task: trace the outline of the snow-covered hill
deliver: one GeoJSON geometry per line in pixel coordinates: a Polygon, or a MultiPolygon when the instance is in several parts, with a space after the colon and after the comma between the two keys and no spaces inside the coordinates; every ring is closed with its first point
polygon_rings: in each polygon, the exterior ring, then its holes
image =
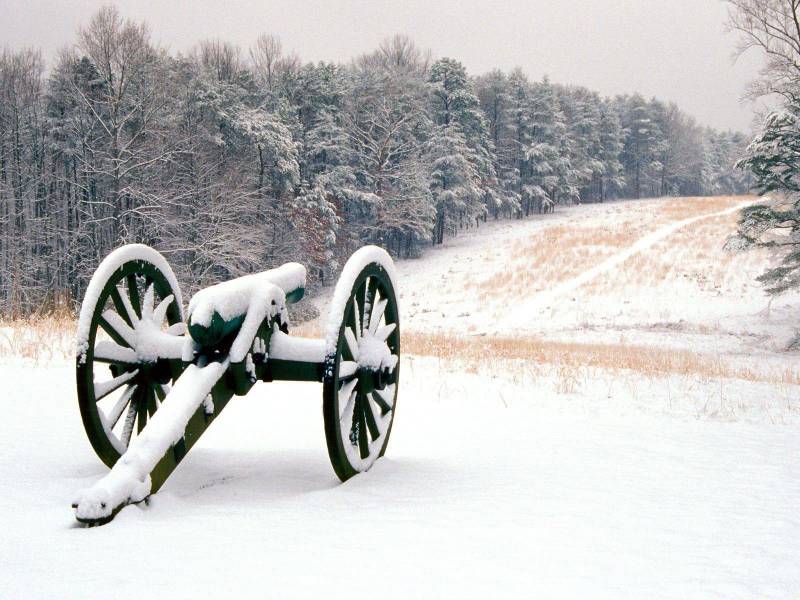
{"type": "Polygon", "coordinates": [[[319,384],[262,384],[246,397],[235,400],[148,506],[127,508],[108,526],[88,530],[74,528],[69,504],[75,491],[95,481],[105,470],[85,440],[73,390],[73,373],[68,357],[35,361],[0,350],[0,373],[6,392],[0,400],[0,509],[4,522],[0,556],[0,598],[172,597],[345,598],[370,594],[386,598],[793,598],[800,586],[800,520],[796,514],[800,499],[800,377],[795,354],[786,351],[798,299],[790,296],[770,306],[754,280],[766,258],[763,254],[729,255],[720,248],[734,225],[738,199],[629,202],[576,207],[527,221],[492,223],[399,266],[404,354],[398,412],[387,456],[369,472],[340,485],[327,462],[319,384]]]}

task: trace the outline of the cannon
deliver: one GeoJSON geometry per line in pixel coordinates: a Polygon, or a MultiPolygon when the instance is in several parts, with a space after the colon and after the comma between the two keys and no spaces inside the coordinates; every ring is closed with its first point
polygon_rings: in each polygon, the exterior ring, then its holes
{"type": "Polygon", "coordinates": [[[91,487],[79,492],[73,504],[77,521],[90,526],[108,523],[125,505],[142,502],[157,492],[195,443],[234,396],[244,396],[257,382],[286,381],[313,381],[322,382],[324,427],[329,458],[337,476],[343,481],[370,468],[386,450],[395,413],[399,379],[400,333],[393,261],[382,248],[365,246],[349,258],[335,287],[323,340],[290,336],[287,305],[302,299],[306,284],[306,269],[296,262],[201,289],[192,298],[185,313],[176,277],[163,255],[147,245],[133,244],[116,249],[102,261],[88,284],[78,320],[76,359],[77,396],[83,424],[91,446],[110,471],[91,487]]]}

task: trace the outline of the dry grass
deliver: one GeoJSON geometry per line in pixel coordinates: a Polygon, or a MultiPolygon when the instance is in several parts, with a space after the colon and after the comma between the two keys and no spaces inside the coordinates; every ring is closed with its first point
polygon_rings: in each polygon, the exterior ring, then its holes
{"type": "Polygon", "coordinates": [[[544,290],[559,282],[569,279],[598,264],[619,250],[631,244],[639,237],[639,233],[630,221],[618,228],[597,227],[555,226],[546,229],[532,239],[514,242],[507,255],[513,258],[513,264],[480,281],[467,280],[464,288],[476,290],[480,299],[503,290],[503,294],[522,295],[544,290]]]}
{"type": "Polygon", "coordinates": [[[718,196],[716,197],[693,197],[669,199],[664,200],[659,204],[656,214],[661,217],[675,221],[723,211],[747,200],[752,200],[756,198],[755,196],[718,196]]]}
{"type": "Polygon", "coordinates": [[[290,327],[290,333],[292,336],[296,336],[308,338],[320,338],[324,337],[323,326],[321,317],[313,320],[307,321],[290,327]]]}
{"type": "Polygon", "coordinates": [[[731,365],[718,355],[671,348],[664,348],[624,344],[563,342],[530,337],[465,337],[444,333],[403,332],[402,352],[417,356],[429,356],[466,366],[468,371],[477,372],[479,367],[502,367],[504,363],[519,361],[536,365],[551,365],[557,368],[558,379],[567,388],[575,388],[578,370],[586,368],[597,368],[610,371],[628,370],[652,378],[676,375],[705,379],[737,379],[746,381],[800,385],[800,371],[790,369],[780,372],[766,372],[731,365]]]}
{"type": "MultiPolygon", "coordinates": [[[[719,212],[743,202],[747,197],[727,196],[688,198],[664,199],[655,208],[631,202],[625,212],[619,212],[607,225],[590,227],[573,224],[548,227],[531,238],[514,242],[501,255],[511,257],[511,263],[490,277],[480,280],[466,279],[464,289],[476,294],[481,301],[489,299],[499,290],[517,297],[546,290],[554,285],[572,278],[597,265],[617,252],[628,247],[641,237],[661,225],[688,218],[719,212]]],[[[650,283],[665,280],[675,261],[654,261],[651,257],[658,257],[655,251],[646,256],[632,256],[621,268],[626,274],[618,281],[607,280],[606,286],[618,287],[622,282],[650,283]]],[[[737,218],[735,214],[720,218],[725,221],[722,228],[718,222],[711,226],[713,236],[702,230],[702,223],[690,228],[680,236],[676,233],[663,243],[671,245],[693,241],[688,246],[693,250],[698,250],[697,240],[701,240],[704,249],[711,255],[721,230],[728,234],[737,218]]],[[[602,281],[594,284],[603,286],[602,281]]]]}
{"type": "MultiPolygon", "coordinates": [[[[785,386],[800,385],[800,371],[793,369],[766,371],[731,365],[718,355],[671,348],[627,344],[622,340],[618,343],[587,343],[556,341],[527,336],[510,337],[462,336],[452,334],[404,331],[402,335],[402,350],[405,355],[437,358],[452,368],[474,373],[492,372],[513,376],[517,373],[554,374],[556,391],[560,393],[573,393],[586,382],[587,370],[596,369],[617,373],[627,371],[651,378],[676,375],[705,380],[734,379],[785,386]]],[[[22,320],[0,322],[0,359],[19,357],[33,361],[38,364],[71,357],[74,349],[74,319],[61,315],[52,315],[22,320]]],[[[318,338],[323,336],[319,319],[291,329],[292,335],[318,338]]]]}
{"type": "Polygon", "coordinates": [[[47,362],[57,359],[69,358],[73,355],[75,334],[75,319],[70,313],[57,313],[36,315],[23,319],[0,321],[0,359],[7,359],[17,357],[33,361],[37,363],[47,362]]]}
{"type": "Polygon", "coordinates": [[[736,229],[738,213],[734,213],[708,218],[682,228],[656,244],[647,252],[632,256],[606,277],[596,279],[585,287],[584,293],[597,294],[611,294],[632,285],[647,287],[669,286],[676,280],[690,281],[700,289],[713,292],[719,290],[733,290],[744,294],[743,283],[754,278],[769,260],[769,251],[765,249],[755,249],[742,255],[724,250],[725,241],[736,229]],[[744,272],[752,272],[753,277],[741,277],[744,272]]]}

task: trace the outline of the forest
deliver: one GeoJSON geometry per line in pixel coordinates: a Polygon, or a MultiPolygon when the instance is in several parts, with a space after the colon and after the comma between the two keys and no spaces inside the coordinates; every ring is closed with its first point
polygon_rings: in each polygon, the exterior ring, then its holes
{"type": "Polygon", "coordinates": [[[166,255],[190,293],[201,286],[294,260],[307,264],[313,286],[331,283],[343,257],[364,243],[380,244],[396,256],[411,257],[461,231],[493,219],[523,218],[568,204],[672,195],[692,196],[742,193],[751,187],[749,176],[733,167],[748,141],[742,133],[716,131],[699,124],[673,104],[635,94],[608,98],[584,87],[532,80],[519,70],[470,74],[456,58],[435,58],[401,34],[345,64],[305,62],[283,49],[280,39],[265,33],[247,50],[217,39],[201,41],[188,53],[169,52],[153,41],[146,23],[130,21],[111,5],[100,10],[77,34],[74,43],[47,65],[37,48],[0,50],[0,317],[14,317],[45,309],[73,309],[96,265],[111,249],[130,241],[153,245],[166,255]]]}

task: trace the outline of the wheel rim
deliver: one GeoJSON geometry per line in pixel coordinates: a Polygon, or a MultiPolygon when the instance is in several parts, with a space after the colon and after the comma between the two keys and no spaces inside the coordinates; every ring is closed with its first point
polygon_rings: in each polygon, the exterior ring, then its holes
{"type": "Polygon", "coordinates": [[[168,277],[154,265],[141,259],[122,263],[103,285],[92,314],[86,346],[77,358],[77,388],[82,420],[92,446],[103,462],[111,468],[129,445],[132,438],[140,433],[166,396],[172,383],[182,371],[180,351],[183,328],[182,308],[174,298],[181,296],[170,285],[168,277]]]}
{"type": "Polygon", "coordinates": [[[343,480],[368,469],[385,452],[394,418],[399,379],[400,336],[397,304],[391,281],[385,270],[379,264],[369,264],[357,277],[352,287],[341,324],[335,354],[326,357],[324,389],[324,412],[329,455],[336,474],[343,480]]]}

